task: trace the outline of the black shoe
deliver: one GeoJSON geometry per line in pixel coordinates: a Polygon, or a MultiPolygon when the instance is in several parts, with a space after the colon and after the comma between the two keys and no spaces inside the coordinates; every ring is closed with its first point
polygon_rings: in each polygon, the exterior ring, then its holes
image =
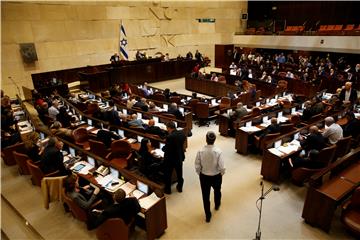
{"type": "Polygon", "coordinates": [[[211,213],[208,215],[206,215],[206,222],[209,223],[211,219],[211,215],[212,217],[211,213]]]}
{"type": "Polygon", "coordinates": [[[178,184],[176,187],[178,192],[180,192],[181,194],[182,190],[182,186],[181,188],[178,184]]]}
{"type": "Polygon", "coordinates": [[[221,204],[217,205],[215,205],[215,210],[219,210],[221,204]]]}

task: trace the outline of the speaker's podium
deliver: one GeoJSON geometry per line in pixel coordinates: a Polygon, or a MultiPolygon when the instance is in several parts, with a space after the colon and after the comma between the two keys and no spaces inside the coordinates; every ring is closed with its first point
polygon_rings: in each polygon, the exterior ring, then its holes
{"type": "Polygon", "coordinates": [[[233,55],[234,45],[232,44],[228,44],[230,45],[215,45],[215,67],[220,68],[228,68],[233,61],[233,55]]]}

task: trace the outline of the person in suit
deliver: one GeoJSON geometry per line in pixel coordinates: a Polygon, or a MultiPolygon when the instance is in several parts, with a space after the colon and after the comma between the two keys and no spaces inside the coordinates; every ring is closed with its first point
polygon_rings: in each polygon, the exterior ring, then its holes
{"type": "Polygon", "coordinates": [[[311,149],[306,157],[301,157],[289,158],[288,161],[291,168],[294,169],[302,167],[312,169],[317,169],[325,167],[325,164],[319,161],[318,160],[319,151],[315,149],[311,149]]]}
{"type": "Polygon", "coordinates": [[[152,119],[150,119],[148,123],[148,127],[145,130],[146,133],[157,135],[162,138],[164,138],[166,135],[166,131],[161,129],[160,127],[156,126],[155,125],[155,121],[152,119]]]}
{"type": "Polygon", "coordinates": [[[133,120],[128,121],[128,125],[131,127],[140,128],[144,129],[143,125],[143,121],[142,120],[137,118],[137,114],[132,114],[131,119],[133,120]]]}
{"type": "Polygon", "coordinates": [[[306,101],[304,104],[303,115],[302,113],[301,120],[306,121],[310,119],[313,115],[313,113],[311,107],[311,101],[306,101]]]}
{"type": "Polygon", "coordinates": [[[93,192],[91,194],[89,188],[88,190],[89,185],[83,188],[80,188],[78,181],[78,177],[73,175],[71,175],[65,179],[63,185],[65,189],[65,194],[69,197],[78,205],[84,210],[88,210],[94,202],[98,199],[98,195],[100,191],[100,189],[99,188],[95,188],[93,192]],[[88,192],[87,193],[91,195],[88,199],[83,193],[82,195],[82,191],[88,192]]]}
{"type": "Polygon", "coordinates": [[[114,101],[110,100],[109,103],[109,109],[106,111],[105,116],[105,120],[109,122],[112,125],[120,125],[121,120],[120,119],[119,113],[114,109],[115,103],[114,105],[114,101]]]}
{"type": "Polygon", "coordinates": [[[47,145],[44,150],[40,163],[40,167],[44,174],[50,173],[58,170],[60,173],[60,175],[68,175],[68,171],[66,170],[64,165],[63,162],[63,155],[61,151],[64,144],[55,137],[51,137],[49,140],[47,145]]]}
{"type": "Polygon", "coordinates": [[[352,83],[350,82],[346,82],[344,87],[341,91],[339,97],[339,99],[345,104],[350,104],[351,102],[352,106],[357,100],[357,98],[358,98],[356,89],[353,89],[352,87],[352,83]]]}
{"type": "Polygon", "coordinates": [[[169,107],[167,112],[170,114],[173,114],[176,118],[177,119],[183,119],[184,117],[183,115],[179,110],[176,103],[171,103],[169,107]]]}
{"type": "Polygon", "coordinates": [[[65,129],[59,121],[55,121],[50,127],[50,130],[53,135],[58,136],[63,138],[64,137],[71,139],[73,138],[73,130],[66,128],[65,129]]]}
{"type": "Polygon", "coordinates": [[[244,116],[248,114],[247,109],[244,107],[242,102],[238,102],[240,103],[237,103],[237,108],[231,113],[231,117],[235,119],[236,120],[238,120],[244,116]]]}
{"type": "Polygon", "coordinates": [[[137,99],[137,101],[133,106],[133,107],[137,107],[141,109],[143,111],[147,112],[149,109],[149,107],[146,101],[146,98],[140,98],[142,99],[137,99]]]}
{"type": "Polygon", "coordinates": [[[319,151],[323,149],[324,148],[326,144],[325,139],[319,131],[319,130],[317,126],[311,126],[309,130],[310,134],[305,138],[301,136],[299,138],[302,149],[303,149],[307,152],[308,152],[312,149],[315,149],[319,151]]]}
{"type": "Polygon", "coordinates": [[[126,194],[124,190],[118,189],[114,194],[113,199],[115,203],[111,205],[102,210],[94,209],[90,214],[87,223],[87,227],[89,231],[96,228],[110,218],[120,218],[124,220],[125,224],[129,224],[136,216],[140,212],[141,208],[138,201],[135,197],[127,197],[126,199],[126,194]]]}
{"type": "Polygon", "coordinates": [[[344,137],[351,136],[355,139],[360,135],[360,120],[358,120],[355,116],[353,112],[348,112],[346,115],[348,122],[343,128],[344,129],[343,134],[344,132],[344,137]]]}
{"type": "Polygon", "coordinates": [[[111,147],[111,144],[113,140],[119,140],[120,138],[120,136],[111,131],[108,130],[110,129],[100,129],[97,133],[97,140],[100,140],[98,141],[103,142],[106,147],[109,148],[111,147]]]}
{"type": "Polygon", "coordinates": [[[202,193],[203,204],[206,217],[206,222],[210,222],[211,217],[210,204],[210,191],[212,187],[214,190],[214,194],[215,210],[219,209],[221,202],[221,191],[222,177],[225,172],[224,162],[222,156],[222,151],[217,147],[213,145],[216,139],[215,132],[209,131],[206,135],[206,141],[207,145],[197,152],[195,163],[195,169],[200,178],[200,182],[202,193]]]}
{"type": "Polygon", "coordinates": [[[173,170],[175,169],[177,177],[177,184],[176,189],[177,187],[178,192],[182,192],[184,180],[183,179],[183,162],[185,159],[184,149],[184,145],[186,137],[182,131],[178,131],[175,126],[175,122],[170,121],[166,124],[167,130],[169,134],[166,139],[166,143],[162,150],[164,151],[164,174],[165,188],[164,192],[167,194],[171,194],[171,178],[173,170]]]}
{"type": "Polygon", "coordinates": [[[113,53],[115,54],[111,56],[110,60],[111,64],[118,64],[120,60],[120,58],[118,54],[119,53],[113,53]]]}
{"type": "Polygon", "coordinates": [[[272,134],[281,132],[280,131],[280,125],[278,123],[277,118],[271,118],[271,124],[265,129],[265,133],[268,134],[272,134]]]}

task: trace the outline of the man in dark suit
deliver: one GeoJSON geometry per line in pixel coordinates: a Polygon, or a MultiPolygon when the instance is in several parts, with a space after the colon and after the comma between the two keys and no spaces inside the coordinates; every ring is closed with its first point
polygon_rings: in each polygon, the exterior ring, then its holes
{"type": "Polygon", "coordinates": [[[133,106],[133,107],[137,107],[141,109],[143,111],[147,112],[149,108],[148,104],[146,102],[146,98],[140,98],[142,99],[137,99],[137,101],[133,106]]]}
{"type": "Polygon", "coordinates": [[[182,119],[184,118],[183,115],[179,110],[176,103],[171,103],[167,112],[174,115],[176,118],[177,119],[182,119]]]}
{"type": "Polygon", "coordinates": [[[120,125],[121,120],[120,119],[119,113],[114,109],[114,105],[115,105],[113,101],[111,99],[109,102],[109,106],[110,108],[106,111],[105,116],[105,120],[109,122],[110,124],[115,125],[120,125]]]}
{"type": "Polygon", "coordinates": [[[50,138],[46,147],[44,150],[40,163],[40,167],[41,169],[44,173],[45,174],[59,170],[60,171],[60,175],[68,175],[68,171],[66,170],[64,165],[63,162],[63,155],[60,150],[62,149],[63,145],[64,144],[55,137],[51,137],[53,138],[50,138]]]}
{"type": "Polygon", "coordinates": [[[340,93],[339,98],[343,103],[347,104],[351,103],[352,105],[356,102],[357,98],[358,98],[356,89],[353,89],[352,87],[352,83],[350,82],[346,82],[345,85],[344,89],[342,89],[340,93]]]}
{"type": "Polygon", "coordinates": [[[115,140],[119,140],[120,138],[120,136],[107,129],[100,129],[97,133],[97,140],[98,140],[104,143],[107,148],[110,148],[113,139],[115,140]]]}
{"type": "Polygon", "coordinates": [[[88,231],[96,228],[110,218],[120,218],[124,220],[125,224],[129,224],[133,218],[134,219],[138,212],[140,212],[141,208],[138,201],[135,197],[130,197],[126,198],[126,194],[124,190],[120,189],[115,192],[114,197],[114,202],[116,202],[103,210],[93,210],[89,216],[87,224],[88,231]]]}
{"type": "Polygon", "coordinates": [[[360,120],[358,120],[355,116],[353,112],[348,112],[346,115],[348,122],[343,128],[344,128],[344,137],[351,136],[355,139],[360,135],[360,120]]]}
{"type": "Polygon", "coordinates": [[[265,134],[270,134],[279,133],[280,131],[280,126],[277,121],[277,118],[271,118],[271,123],[265,130],[265,134]]]}
{"type": "Polygon", "coordinates": [[[311,126],[309,130],[310,134],[306,138],[300,137],[300,143],[302,148],[307,152],[311,150],[311,149],[315,149],[319,151],[323,149],[324,148],[326,143],[325,139],[319,131],[318,127],[316,126],[311,126]]]}
{"type": "Polygon", "coordinates": [[[164,192],[167,194],[171,194],[171,178],[173,170],[175,169],[177,177],[177,181],[178,183],[176,187],[178,192],[182,192],[183,184],[184,181],[182,172],[183,168],[183,162],[185,158],[184,149],[184,145],[186,137],[182,131],[176,130],[175,123],[171,121],[166,124],[169,134],[166,139],[166,143],[162,150],[164,151],[164,166],[165,188],[164,192]]]}
{"type": "Polygon", "coordinates": [[[155,125],[155,121],[152,119],[150,119],[148,123],[148,126],[145,131],[146,131],[146,133],[157,135],[161,137],[162,138],[163,138],[167,135],[166,134],[165,130],[160,129],[160,127],[156,126],[155,125]]]}

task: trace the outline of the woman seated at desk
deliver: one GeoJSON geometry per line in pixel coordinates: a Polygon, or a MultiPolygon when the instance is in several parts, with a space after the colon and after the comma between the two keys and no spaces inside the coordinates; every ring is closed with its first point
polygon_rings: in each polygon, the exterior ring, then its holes
{"type": "Polygon", "coordinates": [[[161,164],[158,160],[157,162],[151,153],[152,149],[152,148],[150,140],[146,138],[142,138],[141,145],[138,153],[140,154],[139,165],[140,171],[148,177],[151,178],[156,178],[156,174],[158,174],[161,169],[161,164]]]}

